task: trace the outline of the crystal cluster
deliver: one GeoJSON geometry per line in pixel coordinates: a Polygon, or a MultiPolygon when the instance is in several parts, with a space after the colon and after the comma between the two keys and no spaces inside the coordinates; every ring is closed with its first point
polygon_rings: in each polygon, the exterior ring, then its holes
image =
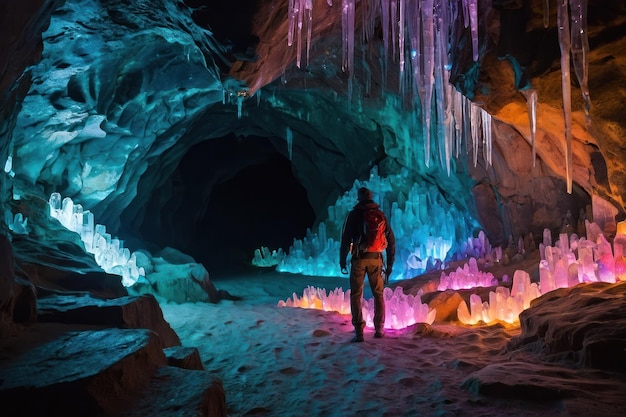
{"type": "Polygon", "coordinates": [[[461,302],[457,310],[458,320],[465,324],[476,324],[481,321],[488,323],[498,320],[510,323],[516,323],[519,319],[519,314],[530,306],[530,302],[541,295],[538,287],[536,283],[531,283],[529,274],[521,270],[517,270],[514,275],[512,289],[510,290],[506,287],[497,287],[496,290],[489,293],[489,302],[482,302],[481,298],[476,294],[470,295],[470,309],[465,302],[461,302]]]}
{"type": "Polygon", "coordinates": [[[540,284],[530,282],[530,277],[525,271],[517,270],[514,276],[511,292],[505,287],[498,287],[490,293],[488,302],[483,302],[478,295],[474,294],[470,297],[470,308],[464,301],[460,304],[457,311],[459,320],[466,324],[475,324],[481,321],[487,323],[498,320],[513,323],[517,322],[519,313],[530,306],[530,301],[555,289],[571,287],[582,283],[603,282],[613,283],[626,280],[626,224],[622,223],[618,224],[612,247],[602,230],[597,224],[585,220],[587,238],[580,238],[575,234],[561,233],[553,247],[550,229],[544,229],[543,240],[539,247],[541,258],[539,265],[540,284]]]}
{"type": "MultiPolygon", "coordinates": [[[[429,309],[428,305],[421,303],[420,295],[416,296],[404,294],[401,287],[396,287],[395,291],[387,287],[383,294],[385,301],[385,322],[384,327],[388,329],[402,329],[417,323],[424,323],[433,324],[436,314],[436,309],[429,309]]],[[[350,314],[350,290],[344,291],[340,288],[336,288],[328,294],[325,289],[309,286],[304,290],[302,298],[294,293],[291,299],[277,303],[279,307],[294,307],[307,308],[338,312],[345,315],[350,314]]],[[[374,299],[362,299],[363,316],[367,327],[374,327],[373,321],[374,313],[374,299]]]]}
{"type": "Polygon", "coordinates": [[[447,289],[467,289],[477,287],[489,287],[498,285],[498,280],[492,273],[479,270],[476,258],[472,257],[462,268],[458,267],[456,271],[451,272],[447,275],[442,272],[438,288],[439,291],[443,291],[447,289]]]}
{"type": "MultiPolygon", "coordinates": [[[[316,234],[309,229],[304,239],[296,239],[278,265],[277,271],[319,276],[341,276],[338,259],[340,242],[340,236],[344,220],[357,201],[357,189],[364,186],[373,191],[375,200],[380,204],[386,214],[396,237],[396,259],[391,280],[410,278],[428,271],[442,269],[446,261],[452,259],[458,260],[481,254],[485,245],[484,233],[476,239],[468,238],[478,226],[476,222],[453,204],[447,203],[436,187],[416,183],[406,186],[407,172],[380,178],[375,167],[367,181],[355,181],[352,188],[337,200],[334,206],[328,207],[328,220],[319,224],[316,234]]],[[[253,264],[262,264],[266,257],[262,249],[254,256],[253,264]]]]}
{"type": "Polygon", "coordinates": [[[82,205],[76,204],[68,197],[62,199],[60,193],[52,193],[49,200],[50,216],[56,219],[66,228],[79,234],[87,252],[94,255],[96,263],[108,273],[122,276],[122,284],[127,287],[133,285],[141,277],[146,275],[143,268],[137,266],[135,253],[131,254],[128,248],[123,248],[123,242],[107,233],[105,225],[95,224],[93,214],[88,210],[83,210],[82,205]]]}

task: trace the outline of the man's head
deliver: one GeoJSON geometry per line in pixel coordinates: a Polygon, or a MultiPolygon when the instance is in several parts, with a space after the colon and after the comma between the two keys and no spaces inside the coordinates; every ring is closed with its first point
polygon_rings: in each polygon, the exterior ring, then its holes
{"type": "Polygon", "coordinates": [[[361,202],[367,201],[372,199],[373,196],[371,191],[368,188],[362,187],[358,189],[358,201],[361,202]]]}

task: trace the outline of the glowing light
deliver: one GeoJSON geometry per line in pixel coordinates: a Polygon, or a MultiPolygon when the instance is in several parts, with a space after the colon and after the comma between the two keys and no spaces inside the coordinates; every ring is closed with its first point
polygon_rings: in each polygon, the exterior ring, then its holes
{"type": "Polygon", "coordinates": [[[56,219],[66,228],[79,234],[87,252],[93,254],[96,262],[100,266],[108,273],[122,276],[122,284],[127,287],[132,286],[141,276],[145,276],[144,268],[136,266],[136,255],[130,253],[129,249],[123,247],[122,242],[108,234],[104,225],[94,224],[94,217],[92,212],[83,209],[82,205],[76,204],[68,197],[61,199],[60,193],[52,193],[49,199],[50,216],[56,219]]]}
{"type": "MultiPolygon", "coordinates": [[[[385,301],[385,322],[384,327],[388,329],[402,329],[417,323],[433,324],[436,314],[436,309],[429,309],[428,305],[421,303],[421,296],[405,295],[400,286],[393,290],[386,287],[383,294],[385,301]]],[[[344,315],[350,315],[350,290],[344,291],[340,288],[336,288],[328,294],[325,289],[308,286],[300,298],[295,292],[289,300],[277,302],[279,307],[296,307],[329,311],[334,311],[344,315]]],[[[373,328],[374,303],[373,299],[362,299],[363,316],[367,327],[373,328]]]]}

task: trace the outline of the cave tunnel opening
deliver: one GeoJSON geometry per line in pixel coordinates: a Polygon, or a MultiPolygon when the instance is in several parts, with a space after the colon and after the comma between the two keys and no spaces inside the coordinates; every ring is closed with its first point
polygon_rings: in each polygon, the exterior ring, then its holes
{"type": "Polygon", "coordinates": [[[181,176],[192,192],[201,192],[205,196],[203,205],[199,209],[190,239],[185,251],[206,267],[210,274],[217,273],[223,274],[249,270],[255,250],[264,246],[272,250],[283,249],[286,253],[295,238],[302,238],[315,221],[315,213],[309,202],[306,190],[294,174],[290,160],[279,152],[273,142],[278,140],[254,136],[239,138],[232,134],[225,137],[205,141],[192,147],[183,158],[179,166],[181,176]],[[211,156],[207,165],[207,154],[211,156]]]}

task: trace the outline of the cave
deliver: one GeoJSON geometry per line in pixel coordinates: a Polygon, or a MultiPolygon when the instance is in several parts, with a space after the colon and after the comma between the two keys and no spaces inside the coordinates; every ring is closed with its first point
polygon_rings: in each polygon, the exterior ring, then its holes
{"type": "MultiPolygon", "coordinates": [[[[239,0],[226,3],[206,0],[40,0],[0,3],[0,202],[4,214],[0,227],[0,406],[2,415],[200,416],[301,415],[624,415],[626,252],[625,153],[626,9],[623,0],[415,0],[239,0]],[[342,269],[352,238],[345,236],[348,214],[360,204],[366,187],[395,235],[378,258],[385,275],[367,276],[362,309],[364,323],[353,323],[349,293],[355,284],[342,269]],[[374,323],[376,283],[384,279],[385,323],[374,323]],[[359,325],[364,324],[364,343],[349,343],[359,325]]],[[[350,252],[348,268],[360,262],[357,252],[350,252]]]]}
{"type": "MultiPolygon", "coordinates": [[[[289,248],[294,239],[302,239],[314,225],[315,215],[304,188],[294,176],[288,156],[279,153],[269,139],[257,137],[236,138],[230,135],[199,143],[190,148],[172,175],[173,180],[163,187],[184,187],[185,190],[172,193],[172,199],[179,200],[165,203],[165,211],[171,211],[156,218],[167,219],[168,228],[146,219],[139,229],[146,238],[162,246],[175,247],[190,255],[209,270],[216,273],[232,272],[249,267],[255,250],[265,247],[273,249],[289,248]]],[[[156,190],[155,195],[165,194],[156,190]]]]}

